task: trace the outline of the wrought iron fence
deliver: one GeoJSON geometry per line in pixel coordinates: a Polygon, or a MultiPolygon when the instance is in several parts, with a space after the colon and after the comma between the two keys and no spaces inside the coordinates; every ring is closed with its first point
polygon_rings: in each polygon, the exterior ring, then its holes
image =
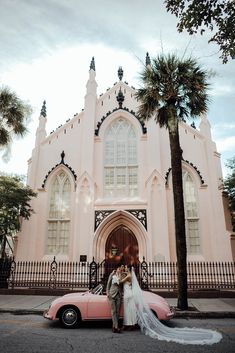
{"type": "MultiPolygon", "coordinates": [[[[90,262],[60,262],[54,257],[53,262],[45,261],[34,262],[20,261],[16,262],[14,259],[0,260],[0,288],[31,288],[66,289],[73,290],[82,289],[93,288],[100,283],[106,285],[107,280],[110,273],[116,265],[105,261],[98,263],[94,261],[90,262]]],[[[235,289],[235,263],[231,262],[188,262],[187,266],[188,272],[188,289],[192,290],[211,289],[235,289]]],[[[177,290],[177,263],[173,262],[147,262],[144,260],[135,265],[135,271],[140,284],[143,289],[153,289],[177,290]]]]}

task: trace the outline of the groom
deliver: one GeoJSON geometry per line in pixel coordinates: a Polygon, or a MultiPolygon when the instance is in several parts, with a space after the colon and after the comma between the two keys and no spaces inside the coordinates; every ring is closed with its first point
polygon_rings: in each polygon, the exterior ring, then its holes
{"type": "Polygon", "coordinates": [[[113,324],[113,328],[112,329],[114,333],[121,333],[121,331],[118,327],[119,314],[121,302],[121,288],[120,284],[122,268],[120,266],[110,274],[108,280],[106,290],[107,295],[110,303],[112,320],[113,324]]]}

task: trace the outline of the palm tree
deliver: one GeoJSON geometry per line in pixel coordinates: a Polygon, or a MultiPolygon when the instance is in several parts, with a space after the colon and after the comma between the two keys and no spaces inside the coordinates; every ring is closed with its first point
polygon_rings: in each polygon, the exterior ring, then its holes
{"type": "Polygon", "coordinates": [[[180,121],[190,117],[192,118],[197,117],[207,111],[208,97],[207,93],[208,83],[208,72],[201,69],[196,60],[192,58],[181,60],[174,55],[161,55],[151,61],[147,52],[146,62],[146,66],[140,76],[143,87],[137,91],[136,96],[140,104],[138,111],[139,118],[148,119],[154,116],[157,123],[168,130],[169,136],[171,156],[172,177],[174,201],[175,229],[178,278],[178,301],[177,305],[179,309],[184,310],[188,309],[187,292],[187,257],[185,227],[182,174],[182,150],[180,146],[178,125],[180,121]]]}
{"type": "Polygon", "coordinates": [[[0,149],[3,149],[11,144],[13,136],[18,136],[23,137],[27,129],[26,127],[28,118],[31,113],[31,109],[29,105],[18,98],[18,96],[13,92],[11,92],[9,88],[5,87],[1,87],[0,90],[0,149]]]}
{"type": "Polygon", "coordinates": [[[11,237],[16,234],[20,230],[21,226],[20,218],[28,220],[34,211],[31,207],[30,203],[32,198],[36,196],[36,194],[29,186],[25,186],[22,181],[22,178],[18,176],[0,175],[0,259],[6,257],[6,244],[10,245],[7,237],[11,237]]]}

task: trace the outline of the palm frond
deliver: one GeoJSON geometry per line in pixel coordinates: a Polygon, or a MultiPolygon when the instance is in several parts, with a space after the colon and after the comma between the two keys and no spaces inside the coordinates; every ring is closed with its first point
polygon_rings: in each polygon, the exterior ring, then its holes
{"type": "Polygon", "coordinates": [[[22,137],[27,131],[27,126],[28,119],[32,112],[31,107],[26,103],[19,99],[17,95],[13,92],[11,92],[9,88],[5,87],[1,87],[0,90],[0,143],[2,146],[6,145],[11,142],[14,135],[22,137]]]}
{"type": "Polygon", "coordinates": [[[159,123],[160,127],[164,127],[168,128],[169,112],[169,110],[167,106],[162,106],[158,111],[156,115],[155,120],[159,123]]]}
{"type": "Polygon", "coordinates": [[[208,72],[202,69],[195,59],[189,58],[182,60],[175,55],[170,55],[166,56],[162,54],[151,60],[151,67],[146,67],[140,75],[140,79],[143,85],[136,93],[136,97],[140,103],[138,113],[144,119],[148,119],[153,115],[161,126],[168,126],[168,120],[171,114],[168,113],[167,110],[174,111],[178,120],[186,119],[192,117],[194,118],[207,111],[209,100],[207,91],[209,87],[208,80],[209,76],[208,72]]]}
{"type": "Polygon", "coordinates": [[[7,145],[10,141],[10,137],[8,132],[4,127],[0,126],[0,146],[4,146],[7,145]]]}

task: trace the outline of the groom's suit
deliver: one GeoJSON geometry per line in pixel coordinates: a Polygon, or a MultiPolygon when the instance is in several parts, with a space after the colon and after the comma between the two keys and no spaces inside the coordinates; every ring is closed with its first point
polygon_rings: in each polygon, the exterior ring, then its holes
{"type": "Polygon", "coordinates": [[[108,298],[110,302],[112,319],[113,323],[113,328],[118,328],[119,313],[120,309],[121,299],[121,290],[119,282],[119,279],[116,274],[111,273],[108,279],[106,290],[108,298]]]}

